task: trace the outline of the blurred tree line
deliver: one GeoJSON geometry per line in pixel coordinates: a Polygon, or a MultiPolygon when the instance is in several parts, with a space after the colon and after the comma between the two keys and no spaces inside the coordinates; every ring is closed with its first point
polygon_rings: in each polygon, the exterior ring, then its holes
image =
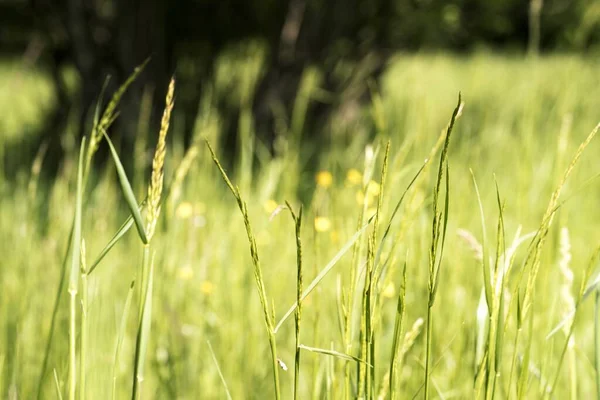
{"type": "Polygon", "coordinates": [[[318,69],[318,85],[324,95],[321,100],[311,101],[307,110],[306,131],[326,123],[332,112],[347,103],[363,101],[369,94],[367,82],[381,73],[389,56],[395,52],[437,49],[465,52],[482,47],[535,54],[548,51],[586,51],[600,44],[600,2],[595,0],[206,0],[0,0],[0,55],[21,55],[49,71],[53,77],[57,101],[54,111],[48,118],[45,140],[50,139],[50,155],[60,161],[61,151],[58,136],[64,129],[67,117],[75,108],[83,132],[107,76],[112,76],[108,90],[109,94],[146,58],[151,57],[151,62],[123,100],[118,126],[125,151],[131,150],[144,87],[154,91],[153,123],[157,122],[168,77],[175,73],[178,80],[177,108],[183,115],[186,141],[189,145],[200,98],[208,89],[214,72],[215,60],[227,49],[244,49],[239,43],[258,43],[257,47],[264,55],[254,88],[248,95],[215,100],[229,122],[224,147],[235,153],[239,113],[244,107],[251,109],[256,130],[266,143],[272,143],[277,131],[276,114],[290,115],[306,67],[318,69]],[[80,84],[75,95],[68,91],[61,72],[67,64],[78,70],[80,84]]]}

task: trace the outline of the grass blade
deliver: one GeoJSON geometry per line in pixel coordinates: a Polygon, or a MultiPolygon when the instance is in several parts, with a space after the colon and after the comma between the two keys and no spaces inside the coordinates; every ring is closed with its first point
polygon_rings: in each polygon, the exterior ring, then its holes
{"type": "Polygon", "coordinates": [[[63,400],[62,391],[61,393],[60,385],[56,368],[54,368],[53,371],[54,380],[57,397],[59,400],[63,400]]]}
{"type": "Polygon", "coordinates": [[[300,344],[298,348],[312,352],[331,356],[336,357],[340,359],[366,364],[367,366],[371,367],[371,365],[357,357],[343,353],[333,350],[311,347],[300,344]]]}
{"type": "MultiPolygon", "coordinates": [[[[92,263],[88,272],[88,275],[92,273],[94,270],[102,260],[114,246],[130,229],[134,222],[133,217],[130,215],[127,219],[104,248],[94,262],[92,263]]],[[[138,208],[141,212],[145,206],[146,200],[145,200],[141,202],[138,208]]]]}
{"type": "Polygon", "coordinates": [[[390,217],[387,225],[378,248],[377,254],[375,260],[375,266],[379,265],[379,261],[383,250],[384,243],[388,237],[394,219],[407,194],[425,168],[429,164],[429,159],[426,159],[421,166],[408,185],[398,201],[395,206],[390,217]]]}
{"type": "MultiPolygon", "coordinates": [[[[352,246],[356,240],[360,237],[364,230],[369,226],[373,219],[373,217],[371,217],[366,224],[353,235],[350,239],[328,263],[313,280],[304,291],[301,298],[301,302],[308,296],[344,255],[352,246]]],[[[280,320],[274,329],[275,334],[279,330],[281,326],[294,312],[298,306],[298,302],[295,302],[280,320]]]]}
{"type": "Polygon", "coordinates": [[[70,276],[68,290],[70,297],[69,338],[69,400],[75,400],[77,374],[76,361],[76,299],[78,288],[78,280],[80,271],[81,231],[82,197],[83,165],[86,139],[84,137],[81,143],[80,148],[77,178],[76,200],[75,209],[73,241],[71,246],[72,252],[70,276]]]}
{"type": "Polygon", "coordinates": [[[213,360],[217,369],[217,371],[226,392],[227,399],[230,400],[232,399],[228,386],[223,375],[216,357],[211,344],[209,340],[207,340],[207,343],[213,360]]]}
{"type": "Polygon", "coordinates": [[[388,386],[392,400],[396,397],[395,383],[396,379],[396,370],[397,360],[400,342],[400,338],[403,332],[403,322],[405,311],[406,280],[406,275],[407,265],[405,260],[403,271],[402,283],[399,294],[395,319],[390,363],[389,372],[389,381],[388,386]]]}
{"type": "Polygon", "coordinates": [[[488,314],[491,314],[493,305],[492,304],[492,287],[490,266],[488,265],[487,244],[487,239],[485,217],[483,206],[478,186],[473,171],[470,170],[471,175],[478,203],[479,209],[482,233],[482,244],[481,242],[482,258],[483,282],[488,314]]]}
{"type": "Polygon", "coordinates": [[[109,146],[117,171],[121,188],[128,206],[135,222],[140,238],[144,244],[148,244],[148,240],[146,234],[141,214],[130,183],[117,153],[111,141],[106,132],[103,132],[109,146]]]}

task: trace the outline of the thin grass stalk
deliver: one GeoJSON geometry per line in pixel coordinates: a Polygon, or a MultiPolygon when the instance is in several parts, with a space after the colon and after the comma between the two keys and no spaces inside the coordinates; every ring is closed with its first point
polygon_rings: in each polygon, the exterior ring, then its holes
{"type": "Polygon", "coordinates": [[[66,280],[68,259],[70,252],[75,225],[73,220],[67,241],[67,244],[61,265],[61,272],[56,294],[54,300],[48,336],[44,351],[44,357],[37,383],[37,390],[36,399],[40,400],[42,397],[43,381],[48,365],[52,343],[54,335],[60,302],[66,280]]]}
{"type": "Polygon", "coordinates": [[[241,197],[239,189],[234,187],[207,140],[207,145],[211,154],[213,161],[217,167],[223,179],[235,198],[243,218],[250,247],[250,252],[252,261],[254,268],[254,276],[263,312],[271,353],[275,399],[280,400],[280,394],[279,371],[274,324],[274,322],[269,310],[267,296],[265,287],[255,238],[250,224],[247,206],[241,197]]]}
{"type": "Polygon", "coordinates": [[[498,187],[496,186],[497,201],[499,212],[497,227],[496,244],[496,253],[491,284],[493,288],[491,292],[491,308],[488,313],[489,317],[488,341],[487,344],[488,354],[487,358],[485,395],[486,399],[493,399],[495,395],[496,382],[499,372],[499,364],[500,360],[498,354],[501,350],[502,345],[503,319],[503,288],[505,269],[505,260],[501,259],[505,246],[504,233],[503,206],[500,197],[498,187]]]}
{"type": "MultiPolygon", "coordinates": [[[[360,343],[360,357],[368,362],[370,350],[369,333],[371,330],[371,309],[370,296],[372,288],[372,275],[374,252],[374,244],[371,237],[369,237],[367,251],[367,268],[365,272],[365,277],[363,290],[361,320],[360,343]]],[[[358,397],[369,399],[369,392],[371,375],[367,372],[367,365],[359,364],[358,385],[358,397]]]]}
{"type": "Polygon", "coordinates": [[[290,212],[295,225],[295,234],[297,254],[296,256],[297,262],[297,305],[295,316],[295,358],[294,381],[294,400],[298,399],[300,368],[300,325],[302,313],[302,299],[303,285],[302,262],[302,253],[301,230],[303,208],[301,205],[297,216],[294,212],[290,204],[286,202],[288,209],[290,212]]]}
{"type": "MultiPolygon", "coordinates": [[[[372,216],[344,245],[333,257],[311,282],[303,292],[301,299],[303,302],[308,296],[332,269],[344,255],[348,251],[350,250],[353,245],[360,237],[365,230],[366,230],[373,220],[372,216]]],[[[296,301],[286,312],[274,328],[274,333],[277,333],[283,324],[294,312],[298,305],[296,301]]]]}
{"type": "Polygon", "coordinates": [[[447,224],[449,200],[449,179],[447,155],[452,131],[456,120],[460,114],[463,105],[460,92],[457,105],[454,110],[450,121],[447,128],[439,164],[436,184],[433,193],[433,207],[432,238],[429,257],[428,309],[427,311],[426,340],[425,376],[424,387],[424,396],[425,400],[429,400],[432,341],[433,323],[433,316],[432,309],[434,305],[438,284],[439,275],[445,239],[445,233],[447,224]],[[445,170],[445,194],[444,211],[438,211],[442,180],[445,170]]]}
{"type": "Polygon", "coordinates": [[[115,347],[115,352],[113,365],[112,372],[112,400],[116,399],[116,389],[117,375],[118,367],[120,359],[120,353],[121,347],[125,334],[127,322],[133,296],[135,281],[132,281],[129,287],[128,294],[125,302],[123,314],[120,322],[117,339],[115,347]]]}
{"type": "Polygon", "coordinates": [[[230,393],[229,388],[225,379],[223,375],[217,359],[212,347],[212,346],[209,340],[207,340],[207,343],[213,360],[217,369],[218,374],[224,387],[226,394],[228,400],[232,400],[232,397],[230,393]]]}
{"type": "Polygon", "coordinates": [[[55,367],[53,370],[54,381],[57,397],[59,400],[63,400],[63,397],[62,392],[60,386],[58,375],[55,367]]]}
{"type": "Polygon", "coordinates": [[[73,238],[70,276],[68,290],[70,298],[69,333],[69,400],[74,400],[76,395],[77,374],[76,343],[76,319],[77,313],[76,300],[78,292],[78,281],[80,270],[81,244],[82,194],[83,168],[83,162],[86,140],[84,136],[80,146],[79,160],[77,176],[77,185],[75,209],[73,238]]]}
{"type": "Polygon", "coordinates": [[[568,350],[569,355],[570,387],[571,391],[570,392],[571,400],[575,400],[578,398],[577,393],[577,370],[576,355],[573,347],[569,345],[569,352],[568,350]]]}
{"type": "Polygon", "coordinates": [[[386,147],[383,163],[381,177],[380,189],[373,228],[372,235],[372,246],[370,257],[367,258],[371,260],[371,284],[369,306],[369,310],[371,322],[371,326],[368,334],[370,345],[369,358],[365,361],[370,364],[371,382],[369,393],[372,398],[375,388],[376,379],[375,372],[376,374],[375,339],[375,330],[374,317],[376,309],[377,298],[372,296],[377,283],[377,269],[379,260],[375,248],[378,238],[378,234],[379,222],[382,211],[384,195],[385,191],[389,161],[389,157],[391,142],[388,140],[386,147]]]}
{"type": "Polygon", "coordinates": [[[86,264],[86,248],[84,239],[82,239],[81,246],[81,275],[82,297],[81,305],[82,305],[81,317],[80,350],[80,375],[79,398],[84,400],[86,397],[86,373],[87,361],[88,339],[88,276],[86,264]]]}
{"type": "Polygon", "coordinates": [[[598,399],[600,399],[600,289],[595,290],[595,306],[594,327],[595,351],[594,355],[595,375],[596,397],[598,399]]]}
{"type": "Polygon", "coordinates": [[[397,395],[395,383],[397,378],[396,375],[397,360],[400,342],[400,338],[403,332],[403,323],[405,312],[406,276],[407,265],[405,260],[403,271],[401,287],[399,292],[394,326],[394,330],[389,371],[389,381],[388,386],[391,400],[395,400],[397,395]]]}
{"type": "MultiPolygon", "coordinates": [[[[528,387],[529,378],[529,374],[530,368],[529,368],[531,353],[533,330],[533,312],[528,314],[528,321],[527,332],[529,333],[529,337],[527,338],[525,352],[523,358],[521,371],[519,375],[517,390],[517,399],[522,400],[520,399],[526,398],[528,387]]],[[[521,315],[523,316],[523,311],[520,311],[521,315]]],[[[518,307],[522,309],[522,306],[518,307]]]]}
{"type": "Polygon", "coordinates": [[[134,377],[132,395],[132,400],[136,400],[142,397],[141,391],[143,382],[145,377],[144,370],[146,356],[150,333],[152,313],[153,276],[154,268],[154,254],[150,263],[147,286],[142,301],[140,324],[137,332],[136,341],[136,346],[134,372],[134,377]]]}
{"type": "MultiPolygon", "coordinates": [[[[518,321],[519,319],[517,316],[517,328],[513,344],[513,350],[514,348],[513,355],[511,361],[511,365],[508,380],[507,390],[510,394],[512,391],[512,382],[516,366],[517,357],[518,353],[519,338],[521,330],[521,325],[518,321]]],[[[515,394],[517,394],[518,386],[515,386],[515,394]]]]}

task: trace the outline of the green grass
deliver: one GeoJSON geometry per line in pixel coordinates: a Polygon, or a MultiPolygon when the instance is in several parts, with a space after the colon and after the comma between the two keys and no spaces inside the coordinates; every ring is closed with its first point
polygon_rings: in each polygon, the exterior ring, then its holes
{"type": "MultiPolygon", "coordinates": [[[[56,327],[40,392],[44,398],[131,398],[135,372],[143,366],[143,398],[345,398],[354,398],[356,391],[377,398],[545,398],[584,398],[597,390],[598,310],[586,288],[597,272],[600,158],[597,139],[590,142],[565,181],[574,156],[600,119],[600,97],[596,94],[598,61],[568,56],[553,56],[532,60],[481,54],[463,58],[435,55],[399,55],[388,68],[372,104],[361,110],[336,116],[317,170],[329,172],[313,176],[306,164],[310,154],[296,150],[304,129],[303,111],[315,83],[307,84],[287,127],[290,145],[273,159],[264,156],[260,142],[254,140],[251,114],[242,112],[244,151],[243,172],[220,171],[214,163],[224,151],[217,146],[221,121],[209,98],[204,100],[196,126],[196,143],[186,155],[173,134],[169,133],[164,169],[165,191],[149,249],[146,193],[150,180],[140,169],[131,177],[117,177],[113,163],[104,170],[90,171],[92,153],[73,145],[55,182],[39,182],[29,166],[12,182],[0,175],[0,397],[36,398],[52,318],[56,327]],[[447,148],[443,143],[459,90],[465,103],[447,148]],[[53,317],[53,304],[66,260],[70,273],[53,317]],[[547,339],[576,304],[577,314],[547,339]],[[303,188],[309,200],[300,206],[297,187],[303,188]],[[248,174],[249,163],[260,162],[257,175],[248,174]],[[97,186],[86,185],[88,172],[97,176],[97,186]],[[213,158],[203,139],[215,146],[213,158]],[[83,259],[78,247],[84,237],[83,259]],[[145,347],[145,361],[137,366],[145,347]]],[[[36,91],[39,84],[26,86],[25,92],[41,104],[0,119],[11,128],[1,135],[0,149],[28,132],[48,101],[36,91]]],[[[33,69],[25,73],[23,82],[45,82],[33,69]]],[[[260,62],[246,65],[245,79],[259,73],[260,62]]],[[[92,131],[95,146],[108,146],[100,130],[92,131]]],[[[154,145],[160,133],[149,131],[146,143],[154,145]]],[[[176,100],[171,130],[179,131],[176,100]]],[[[2,79],[13,73],[10,65],[0,68],[2,79]]],[[[3,89],[0,98],[6,105],[11,93],[3,89]]],[[[223,96],[219,84],[212,96],[223,96]]]]}

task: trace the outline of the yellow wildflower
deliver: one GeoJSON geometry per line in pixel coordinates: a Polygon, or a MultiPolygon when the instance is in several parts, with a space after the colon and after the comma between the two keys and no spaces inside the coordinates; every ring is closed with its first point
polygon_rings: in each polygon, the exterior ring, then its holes
{"type": "Polygon", "coordinates": [[[214,287],[214,285],[209,281],[203,281],[200,288],[203,294],[209,295],[212,294],[214,287]]]}
{"type": "Polygon", "coordinates": [[[330,240],[335,244],[339,243],[339,235],[338,231],[334,230],[330,232],[330,240]]]}
{"type": "Polygon", "coordinates": [[[367,195],[374,197],[378,196],[380,192],[380,185],[378,182],[371,180],[368,185],[367,188],[367,195]]]}
{"type": "Polygon", "coordinates": [[[365,195],[363,191],[361,190],[359,190],[356,194],[356,201],[359,205],[363,205],[365,200],[365,195]]]}
{"type": "Polygon", "coordinates": [[[347,184],[351,186],[353,186],[358,185],[362,183],[362,175],[357,169],[351,168],[353,169],[348,170],[346,177],[347,184]]]}
{"type": "Polygon", "coordinates": [[[183,267],[179,268],[177,274],[179,279],[184,280],[189,280],[193,277],[194,273],[193,269],[188,265],[183,267]]]}
{"type": "Polygon", "coordinates": [[[192,204],[188,202],[183,202],[178,205],[178,206],[176,210],[176,217],[180,219],[186,219],[190,218],[193,214],[194,210],[192,204]]]}
{"type": "Polygon", "coordinates": [[[333,177],[331,173],[327,171],[322,170],[324,171],[319,171],[316,175],[315,179],[318,186],[325,188],[326,188],[330,187],[333,181],[333,177]]]}
{"type": "Polygon", "coordinates": [[[387,298],[391,298],[395,297],[396,293],[395,288],[395,284],[394,286],[393,282],[389,282],[384,289],[382,295],[387,298]]]}
{"type": "Polygon", "coordinates": [[[278,203],[274,200],[272,199],[268,199],[263,205],[264,209],[268,214],[272,214],[277,208],[278,207],[278,203]]]}
{"type": "Polygon", "coordinates": [[[332,225],[330,219],[326,217],[316,217],[314,222],[315,230],[318,232],[325,232],[330,230],[332,225]]]}

